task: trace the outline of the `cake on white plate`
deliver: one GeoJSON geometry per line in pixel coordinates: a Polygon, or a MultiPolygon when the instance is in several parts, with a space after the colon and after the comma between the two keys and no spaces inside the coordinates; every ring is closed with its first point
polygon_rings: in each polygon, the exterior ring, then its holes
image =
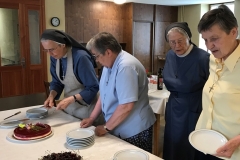
{"type": "Polygon", "coordinates": [[[39,123],[33,124],[29,123],[31,124],[19,124],[19,126],[18,127],[14,129],[13,133],[13,137],[19,140],[33,140],[43,138],[51,134],[52,133],[51,126],[47,125],[49,124],[45,124],[39,123]]]}

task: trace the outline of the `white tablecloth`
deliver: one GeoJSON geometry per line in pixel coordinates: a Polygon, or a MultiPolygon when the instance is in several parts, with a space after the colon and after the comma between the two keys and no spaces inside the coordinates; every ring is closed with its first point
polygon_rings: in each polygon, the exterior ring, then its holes
{"type": "MultiPolygon", "coordinates": [[[[79,128],[80,124],[79,120],[69,115],[68,115],[61,111],[56,111],[53,109],[49,109],[49,115],[47,118],[39,120],[34,120],[28,121],[28,123],[32,122],[33,123],[40,122],[49,124],[53,128],[54,134],[53,136],[47,139],[37,142],[24,144],[16,143],[11,142],[6,139],[7,134],[14,129],[8,129],[0,128],[0,160],[36,160],[50,152],[50,153],[54,152],[56,153],[70,151],[63,146],[66,141],[66,133],[73,129],[79,128]]],[[[79,154],[83,157],[84,160],[112,160],[115,152],[125,149],[135,149],[142,150],[114,136],[108,134],[103,137],[99,137],[95,136],[95,144],[92,146],[86,149],[79,150],[79,154]]],[[[39,107],[38,105],[33,107],[21,108],[12,110],[4,111],[0,111],[0,116],[2,120],[7,117],[21,110],[21,114],[20,114],[8,119],[21,119],[26,118],[25,115],[27,109],[32,108],[39,107]]],[[[161,160],[161,158],[157,157],[150,153],[146,152],[149,156],[149,160],[161,160]]],[[[90,127],[90,128],[94,130],[94,127],[90,127]]]]}
{"type": "Polygon", "coordinates": [[[149,90],[148,93],[149,101],[150,105],[152,108],[154,112],[154,113],[163,115],[165,114],[165,110],[166,104],[168,100],[168,98],[170,94],[170,92],[164,88],[163,90],[149,90]]]}

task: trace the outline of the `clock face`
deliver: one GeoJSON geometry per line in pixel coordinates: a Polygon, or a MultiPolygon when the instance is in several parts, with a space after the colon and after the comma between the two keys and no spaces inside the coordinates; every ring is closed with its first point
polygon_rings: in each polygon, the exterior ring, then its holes
{"type": "Polygon", "coordinates": [[[55,17],[51,18],[51,24],[55,27],[56,27],[60,25],[60,19],[58,17],[55,17]]]}

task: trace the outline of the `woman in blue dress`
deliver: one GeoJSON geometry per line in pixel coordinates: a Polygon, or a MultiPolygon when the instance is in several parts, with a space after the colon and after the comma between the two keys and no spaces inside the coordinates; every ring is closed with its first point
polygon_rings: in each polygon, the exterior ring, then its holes
{"type": "Polygon", "coordinates": [[[165,32],[165,37],[171,48],[171,50],[167,52],[166,60],[163,72],[164,83],[166,87],[170,92],[170,96],[166,108],[165,119],[166,123],[165,128],[164,139],[163,158],[166,160],[194,160],[195,153],[195,149],[191,145],[188,140],[188,136],[195,128],[196,123],[202,110],[202,90],[207,79],[209,75],[209,53],[199,48],[194,44],[192,43],[190,39],[192,35],[187,23],[185,22],[178,22],[170,24],[166,29],[165,32]]]}

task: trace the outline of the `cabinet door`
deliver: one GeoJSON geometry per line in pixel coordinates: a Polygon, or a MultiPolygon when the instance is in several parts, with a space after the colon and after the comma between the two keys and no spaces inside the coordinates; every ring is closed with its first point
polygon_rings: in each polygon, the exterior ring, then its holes
{"type": "Polygon", "coordinates": [[[153,23],[151,22],[143,22],[139,21],[141,22],[134,22],[133,41],[133,54],[143,65],[148,71],[152,71],[152,43],[153,23]]]}
{"type": "Polygon", "coordinates": [[[0,1],[0,58],[1,56],[0,65],[0,98],[18,96],[31,94],[36,93],[44,92],[44,87],[43,82],[46,77],[46,56],[40,52],[40,34],[43,30],[42,17],[42,13],[41,6],[29,3],[29,1],[23,1],[27,4],[22,3],[10,2],[9,3],[0,1]]]}
{"type": "Polygon", "coordinates": [[[23,44],[24,35],[20,31],[20,23],[21,19],[20,17],[21,13],[19,5],[0,5],[0,58],[1,56],[0,65],[0,79],[1,85],[0,83],[1,88],[0,97],[7,97],[21,95],[27,92],[25,87],[26,85],[25,58],[25,54],[23,51],[23,44]]]}
{"type": "Polygon", "coordinates": [[[26,46],[28,46],[26,52],[26,60],[27,64],[26,69],[26,76],[28,83],[27,89],[28,93],[32,94],[33,93],[37,93],[44,92],[43,82],[46,76],[46,72],[44,68],[44,65],[46,65],[46,53],[42,52],[41,53],[40,42],[40,35],[42,31],[43,26],[41,18],[40,6],[28,5],[26,5],[26,16],[28,27],[25,27],[26,35],[26,46]]]}

